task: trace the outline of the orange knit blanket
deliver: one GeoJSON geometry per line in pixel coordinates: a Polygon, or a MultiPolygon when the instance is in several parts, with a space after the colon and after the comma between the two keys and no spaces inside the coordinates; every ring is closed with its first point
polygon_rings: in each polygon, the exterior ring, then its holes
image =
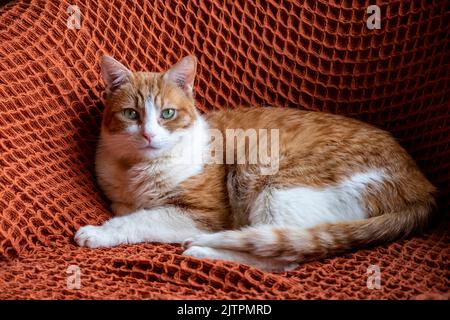
{"type": "Polygon", "coordinates": [[[413,156],[429,178],[442,192],[441,212],[449,212],[450,182],[450,14],[444,1],[340,1],[310,0],[290,1],[260,0],[238,1],[138,1],[78,0],[75,8],[65,1],[33,0],[22,3],[13,2],[0,8],[0,299],[73,298],[165,298],[304,299],[328,298],[339,299],[392,299],[449,297],[449,228],[448,215],[425,235],[316,262],[304,264],[294,271],[282,274],[266,273],[244,265],[183,257],[179,246],[167,244],[146,244],[94,250],[76,247],[72,235],[82,225],[100,223],[109,217],[108,204],[96,184],[93,167],[95,147],[102,107],[103,84],[100,80],[98,63],[102,54],[107,53],[126,63],[134,70],[161,70],[188,53],[194,53],[200,60],[195,91],[199,108],[204,111],[244,104],[300,108],[338,113],[361,119],[390,131],[413,156]],[[366,8],[374,2],[380,5],[381,29],[368,29],[366,8]],[[372,264],[380,269],[380,289],[369,286],[372,264]]]}

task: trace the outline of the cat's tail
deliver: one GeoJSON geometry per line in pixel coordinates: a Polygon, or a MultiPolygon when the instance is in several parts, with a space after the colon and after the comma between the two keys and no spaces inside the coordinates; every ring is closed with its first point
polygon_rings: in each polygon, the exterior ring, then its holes
{"type": "Polygon", "coordinates": [[[367,219],[321,224],[311,228],[284,227],[269,225],[254,226],[234,231],[226,231],[213,234],[198,236],[188,241],[184,246],[205,246],[251,253],[256,256],[275,259],[280,262],[299,262],[318,259],[362,247],[385,243],[400,238],[405,237],[416,231],[425,227],[429,222],[432,210],[432,205],[425,205],[414,206],[401,212],[389,213],[367,219]]]}

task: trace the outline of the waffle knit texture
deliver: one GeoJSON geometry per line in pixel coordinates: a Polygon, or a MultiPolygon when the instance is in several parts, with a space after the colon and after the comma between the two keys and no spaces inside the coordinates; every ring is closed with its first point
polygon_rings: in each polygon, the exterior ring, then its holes
{"type": "Polygon", "coordinates": [[[449,262],[450,134],[450,42],[448,1],[394,0],[390,1],[312,0],[287,1],[265,0],[231,1],[140,1],[76,0],[81,16],[80,29],[68,29],[68,8],[72,3],[49,0],[12,2],[0,8],[0,298],[48,299],[52,298],[203,299],[424,299],[449,298],[449,262]],[[201,260],[182,256],[179,245],[150,243],[95,250],[75,246],[73,234],[82,225],[102,223],[110,217],[109,204],[95,183],[94,156],[103,105],[99,60],[106,52],[134,70],[162,71],[185,55],[192,53],[200,59],[195,89],[199,110],[206,111],[244,104],[299,108],[342,114],[368,122],[391,132],[416,160],[429,179],[441,192],[440,212],[444,218],[425,234],[374,248],[360,250],[333,258],[305,264],[288,273],[266,273],[238,263],[201,260]],[[381,10],[381,29],[368,30],[366,8],[376,2],[381,10]],[[378,264],[381,272],[381,289],[368,289],[367,267],[378,264]],[[71,289],[66,285],[71,265],[79,266],[81,274],[81,289],[71,289]]]}

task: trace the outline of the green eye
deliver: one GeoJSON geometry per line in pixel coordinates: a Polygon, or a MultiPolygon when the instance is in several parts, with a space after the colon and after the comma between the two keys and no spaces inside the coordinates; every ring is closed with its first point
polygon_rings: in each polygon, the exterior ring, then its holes
{"type": "Polygon", "coordinates": [[[136,120],[140,117],[139,116],[137,112],[137,111],[131,108],[127,108],[122,111],[122,112],[125,117],[131,120],[136,120]]]}
{"type": "Polygon", "coordinates": [[[161,113],[161,117],[166,120],[173,118],[175,114],[175,109],[171,108],[166,108],[168,109],[164,109],[161,113]]]}

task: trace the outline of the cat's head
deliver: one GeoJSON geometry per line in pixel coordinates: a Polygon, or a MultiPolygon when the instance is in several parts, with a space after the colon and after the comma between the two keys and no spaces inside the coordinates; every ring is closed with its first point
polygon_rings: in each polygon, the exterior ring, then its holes
{"type": "Polygon", "coordinates": [[[102,123],[102,143],[107,145],[109,149],[127,156],[135,155],[148,158],[158,157],[168,152],[188,134],[199,117],[193,96],[193,85],[195,76],[197,60],[194,56],[186,56],[166,71],[161,73],[149,72],[132,72],[122,64],[109,56],[103,56],[101,63],[101,72],[107,91],[102,123]]]}

